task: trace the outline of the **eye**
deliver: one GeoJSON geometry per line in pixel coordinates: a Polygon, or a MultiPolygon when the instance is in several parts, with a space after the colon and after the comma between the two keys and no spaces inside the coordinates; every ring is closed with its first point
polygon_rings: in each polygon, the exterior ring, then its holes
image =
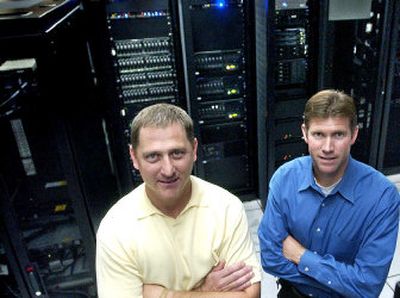
{"type": "Polygon", "coordinates": [[[343,132],[336,132],[335,135],[335,137],[339,139],[344,138],[346,134],[343,132]]]}
{"type": "Polygon", "coordinates": [[[185,155],[185,151],[181,150],[174,150],[171,155],[172,155],[172,158],[175,159],[180,159],[185,155]]]}
{"type": "Polygon", "coordinates": [[[323,137],[323,134],[319,132],[313,132],[312,135],[314,138],[319,139],[323,137]]]}
{"type": "Polygon", "coordinates": [[[152,163],[156,162],[159,158],[159,154],[155,153],[150,153],[146,155],[145,156],[145,160],[150,163],[152,163]]]}

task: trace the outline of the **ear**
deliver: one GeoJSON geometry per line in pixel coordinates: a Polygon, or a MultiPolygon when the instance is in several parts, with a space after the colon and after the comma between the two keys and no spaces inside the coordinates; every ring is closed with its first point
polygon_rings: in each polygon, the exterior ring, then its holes
{"type": "Polygon", "coordinates": [[[129,151],[131,159],[132,162],[135,169],[138,170],[139,170],[138,159],[136,157],[136,153],[135,153],[133,148],[132,145],[129,145],[129,151]]]}
{"type": "Polygon", "coordinates": [[[193,160],[195,161],[197,160],[197,156],[198,142],[197,138],[194,138],[193,145],[193,160]]]}
{"type": "Polygon", "coordinates": [[[352,133],[351,141],[351,145],[353,145],[355,142],[358,136],[359,129],[358,124],[354,129],[352,133]]]}
{"type": "Polygon", "coordinates": [[[307,131],[306,125],[303,123],[301,126],[302,133],[304,141],[308,144],[307,131]]]}

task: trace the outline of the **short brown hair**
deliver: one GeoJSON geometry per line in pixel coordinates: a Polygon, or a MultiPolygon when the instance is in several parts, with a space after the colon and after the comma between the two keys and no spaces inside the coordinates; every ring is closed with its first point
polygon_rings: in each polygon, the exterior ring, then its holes
{"type": "Polygon", "coordinates": [[[133,149],[137,148],[139,144],[139,137],[140,129],[146,127],[152,127],[163,128],[175,123],[179,124],[185,129],[186,135],[189,141],[193,144],[194,142],[194,135],[193,122],[189,115],[181,108],[171,104],[159,103],[147,107],[141,110],[134,118],[131,124],[131,144],[133,149]]]}
{"type": "Polygon", "coordinates": [[[350,127],[352,131],[356,128],[357,124],[357,116],[355,104],[353,98],[345,93],[341,91],[329,89],[330,90],[323,90],[318,92],[309,99],[306,104],[303,119],[304,117],[304,124],[308,129],[310,121],[314,118],[343,117],[350,119],[350,127]]]}

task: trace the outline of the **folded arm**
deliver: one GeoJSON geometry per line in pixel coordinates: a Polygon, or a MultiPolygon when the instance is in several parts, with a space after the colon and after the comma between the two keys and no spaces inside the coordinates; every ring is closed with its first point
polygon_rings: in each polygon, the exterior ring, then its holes
{"type": "Polygon", "coordinates": [[[209,297],[218,298],[260,298],[260,284],[259,282],[252,285],[246,289],[242,291],[238,291],[234,292],[231,291],[227,292],[207,292],[185,291],[172,291],[156,285],[145,285],[144,297],[145,298],[211,298],[209,297]]]}
{"type": "Polygon", "coordinates": [[[230,266],[225,266],[225,261],[220,261],[209,273],[200,285],[190,291],[174,291],[158,285],[148,284],[144,285],[143,290],[143,297],[146,298],[200,298],[204,297],[227,298],[256,298],[260,297],[260,283],[251,284],[251,279],[254,275],[251,266],[247,266],[242,262],[237,263],[230,266]]]}
{"type": "Polygon", "coordinates": [[[267,204],[261,223],[259,227],[258,234],[260,242],[261,258],[261,262],[264,270],[272,275],[297,283],[311,285],[315,287],[321,287],[318,282],[306,275],[302,274],[294,263],[284,256],[283,251],[283,242],[289,235],[287,222],[285,216],[281,210],[275,196],[271,190],[268,197],[267,204]]]}
{"type": "MultiPolygon", "coordinates": [[[[350,264],[337,261],[331,254],[319,255],[306,249],[296,239],[289,235],[283,242],[282,254],[296,266],[299,273],[317,281],[324,287],[347,297],[378,297],[386,279],[393,256],[398,231],[399,215],[398,204],[394,203],[383,207],[377,212],[373,221],[369,227],[357,254],[354,263],[350,264]]],[[[396,202],[396,200],[391,200],[391,202],[396,202]]]]}
{"type": "MultiPolygon", "coordinates": [[[[396,245],[396,241],[398,233],[399,217],[398,201],[394,200],[388,200],[392,203],[380,208],[375,215],[374,219],[369,225],[364,236],[356,256],[354,262],[350,264],[337,261],[331,254],[319,255],[307,250],[303,254],[297,267],[299,272],[316,280],[322,285],[346,297],[378,297],[384,285],[391,263],[396,245]]],[[[399,196],[396,193],[392,195],[399,196]]]]}

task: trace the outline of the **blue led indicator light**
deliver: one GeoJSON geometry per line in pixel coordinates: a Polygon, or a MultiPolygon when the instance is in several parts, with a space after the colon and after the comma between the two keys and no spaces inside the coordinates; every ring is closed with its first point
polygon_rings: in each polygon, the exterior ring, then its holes
{"type": "Polygon", "coordinates": [[[216,3],[217,7],[222,8],[226,6],[226,1],[224,0],[217,0],[217,1],[216,3]]]}

